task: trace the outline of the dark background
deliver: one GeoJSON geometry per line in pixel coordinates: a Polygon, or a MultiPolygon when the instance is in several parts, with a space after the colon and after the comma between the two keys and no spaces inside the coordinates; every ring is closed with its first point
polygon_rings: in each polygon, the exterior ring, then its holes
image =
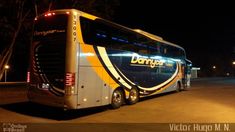
{"type": "Polygon", "coordinates": [[[163,2],[149,1],[136,1],[132,0],[124,1],[126,0],[121,0],[121,5],[118,11],[115,21],[119,23],[127,26],[133,28],[139,28],[162,37],[166,40],[177,44],[185,48],[187,54],[187,58],[193,62],[193,66],[202,68],[199,72],[200,76],[224,76],[228,73],[233,74],[234,72],[234,67],[232,65],[232,61],[235,60],[234,56],[235,38],[235,9],[231,3],[219,2],[218,3],[214,2],[207,1],[208,3],[197,1],[181,2],[183,3],[168,1],[163,2]],[[211,68],[215,65],[217,70],[211,68]]]}
{"type": "MultiPolygon", "coordinates": [[[[184,1],[178,2],[163,0],[165,1],[141,0],[96,0],[92,6],[87,6],[87,0],[81,0],[72,6],[71,5],[72,2],[68,0],[58,0],[53,2],[51,9],[68,8],[76,8],[81,10],[107,19],[130,28],[136,28],[141,29],[156,35],[160,36],[165,40],[179,45],[185,48],[188,59],[192,61],[194,67],[200,67],[199,76],[226,76],[227,72],[230,75],[234,75],[235,67],[231,64],[235,59],[235,9],[232,3],[208,1],[206,3],[202,1],[191,1],[186,2],[184,1]],[[217,69],[211,69],[215,65],[217,69]]],[[[33,19],[35,16],[34,3],[38,2],[39,14],[46,11],[48,8],[49,0],[44,0],[42,1],[33,1],[26,4],[25,9],[32,9],[29,16],[24,23],[25,23],[17,38],[16,45],[14,49],[14,53],[10,62],[9,81],[25,81],[28,64],[30,40],[32,31],[33,19]]],[[[16,11],[13,6],[9,6],[9,3],[5,2],[0,2],[1,17],[0,26],[4,27],[4,23],[2,21],[9,18],[13,25],[18,22],[12,18],[11,12],[16,11]]],[[[2,51],[10,42],[12,35],[6,28],[0,28],[0,35],[1,39],[0,50],[2,51]]],[[[15,1],[11,0],[14,5],[15,1]]]]}

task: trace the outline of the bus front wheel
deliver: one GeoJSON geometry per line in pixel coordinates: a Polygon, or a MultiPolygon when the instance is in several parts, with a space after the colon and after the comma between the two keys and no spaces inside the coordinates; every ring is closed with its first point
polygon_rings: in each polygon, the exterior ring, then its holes
{"type": "Polygon", "coordinates": [[[113,109],[116,109],[121,107],[121,106],[124,102],[124,94],[122,89],[120,88],[116,89],[115,89],[112,95],[111,105],[113,109]]]}
{"type": "Polygon", "coordinates": [[[181,83],[179,82],[177,82],[176,88],[176,92],[180,92],[181,90],[181,83]]]}

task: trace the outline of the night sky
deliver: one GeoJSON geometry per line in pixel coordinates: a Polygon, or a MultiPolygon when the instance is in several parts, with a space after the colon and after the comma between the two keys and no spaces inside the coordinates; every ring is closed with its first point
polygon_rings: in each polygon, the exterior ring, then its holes
{"type": "Polygon", "coordinates": [[[191,1],[187,3],[178,3],[169,1],[158,3],[154,1],[125,0],[120,0],[120,7],[115,16],[114,21],[122,25],[132,28],[139,28],[146,31],[162,37],[166,40],[177,44],[185,48],[187,54],[187,58],[193,62],[193,66],[200,67],[202,72],[209,72],[204,74],[210,74],[211,69],[213,65],[216,65],[218,69],[218,74],[222,75],[227,73],[235,72],[232,66],[232,62],[235,58],[234,54],[235,38],[235,8],[233,8],[227,3],[217,2],[219,3],[200,3],[195,1],[191,1]]]}
{"type": "MultiPolygon", "coordinates": [[[[162,37],[165,40],[179,45],[185,48],[188,59],[192,61],[194,67],[200,67],[200,76],[222,76],[227,74],[225,73],[230,73],[230,75],[235,75],[235,66],[232,66],[232,61],[235,61],[235,8],[233,3],[227,3],[219,1],[217,2],[210,2],[208,1],[200,2],[200,0],[195,1],[191,0],[187,2],[183,1],[179,2],[179,1],[168,0],[160,1],[148,0],[144,1],[138,0],[119,0],[120,2],[118,7],[113,9],[114,11],[114,15],[111,21],[113,21],[124,26],[131,28],[137,28],[162,37]],[[217,67],[216,71],[211,68],[215,65],[217,67]]],[[[19,53],[14,53],[11,69],[9,73],[13,80],[25,80],[27,67],[28,63],[27,58],[29,56],[27,46],[22,44],[17,46],[20,48],[16,48],[19,53]],[[27,59],[23,62],[22,61],[22,56],[27,59]],[[16,73],[21,76],[17,78],[16,73]],[[18,74],[20,70],[21,74],[18,74]]],[[[29,43],[29,40],[20,40],[25,37],[19,36],[19,43],[29,43]]],[[[4,42],[0,45],[0,49],[2,48],[5,43],[4,42]]],[[[24,33],[20,34],[24,36],[24,33]]]]}

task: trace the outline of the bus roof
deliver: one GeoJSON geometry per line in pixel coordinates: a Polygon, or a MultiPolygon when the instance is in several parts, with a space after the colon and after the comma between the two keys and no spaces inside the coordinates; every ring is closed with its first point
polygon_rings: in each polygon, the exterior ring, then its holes
{"type": "Polygon", "coordinates": [[[163,38],[159,36],[149,33],[140,29],[133,29],[134,31],[146,36],[154,40],[162,42],[162,43],[170,45],[175,47],[180,48],[184,50],[184,48],[176,44],[163,40],[163,38]]]}
{"type": "Polygon", "coordinates": [[[158,41],[163,40],[163,38],[159,36],[149,33],[140,29],[132,29],[135,31],[146,36],[158,41]]]}
{"type": "MultiPolygon", "coordinates": [[[[53,10],[56,11],[65,11],[65,12],[70,10],[70,11],[78,13],[83,16],[87,16],[89,18],[93,20],[99,19],[103,19],[102,20],[114,25],[117,26],[127,29],[127,30],[136,32],[149,38],[153,40],[161,42],[165,44],[173,46],[181,49],[184,50],[184,48],[176,44],[169,42],[165,40],[161,37],[147,32],[140,29],[132,29],[122,25],[116,23],[105,19],[101,18],[85,12],[75,9],[60,9],[58,10],[53,10]]],[[[54,11],[49,11],[52,12],[54,11]]]]}

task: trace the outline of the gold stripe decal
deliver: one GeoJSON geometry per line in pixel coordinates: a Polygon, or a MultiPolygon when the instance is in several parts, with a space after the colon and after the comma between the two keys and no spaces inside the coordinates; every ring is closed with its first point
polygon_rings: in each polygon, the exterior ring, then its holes
{"type": "MultiPolygon", "coordinates": [[[[116,79],[126,87],[126,88],[131,89],[132,85],[131,87],[129,84],[136,85],[136,84],[127,78],[121,71],[121,70],[118,69],[119,68],[115,66],[115,69],[109,58],[105,48],[101,47],[97,47],[99,53],[103,61],[108,69],[116,79]],[[127,80],[128,82],[128,83],[126,82],[127,80]],[[116,70],[117,69],[117,72],[116,70]]],[[[160,89],[169,83],[173,81],[174,81],[174,80],[177,75],[179,70],[179,65],[177,61],[176,69],[174,73],[169,79],[162,83],[156,86],[152,87],[144,87],[138,86],[138,88],[140,88],[142,90],[148,91],[152,91],[160,89]]]]}
{"type": "MultiPolygon", "coordinates": [[[[113,75],[116,78],[120,78],[119,81],[121,83],[129,89],[131,89],[131,87],[128,83],[124,81],[124,79],[126,80],[133,85],[137,85],[136,84],[127,78],[118,68],[119,67],[112,68],[114,67],[110,61],[110,59],[109,59],[106,51],[105,48],[101,47],[97,47],[98,50],[100,54],[102,59],[109,70],[113,75]],[[118,72],[114,69],[116,68],[118,71],[118,72]],[[121,75],[118,74],[120,73],[121,75]]],[[[175,76],[176,77],[179,70],[179,65],[177,61],[177,66],[175,71],[174,73],[169,79],[162,83],[156,86],[148,88],[139,86],[137,87],[139,88],[146,91],[152,91],[157,90],[161,88],[167,84],[174,80],[175,76]]]]}
{"type": "Polygon", "coordinates": [[[85,55],[86,59],[90,64],[92,67],[94,71],[104,82],[106,84],[112,88],[114,89],[118,87],[119,87],[119,83],[118,85],[110,76],[102,66],[102,65],[96,54],[96,53],[92,45],[82,44],[80,44],[81,51],[81,55],[85,55]]]}
{"type": "Polygon", "coordinates": [[[126,88],[131,89],[132,87],[126,82],[125,81],[118,73],[115,69],[110,60],[108,56],[105,48],[97,46],[98,51],[100,55],[100,56],[108,69],[112,74],[120,83],[126,87],[126,88]]]}

